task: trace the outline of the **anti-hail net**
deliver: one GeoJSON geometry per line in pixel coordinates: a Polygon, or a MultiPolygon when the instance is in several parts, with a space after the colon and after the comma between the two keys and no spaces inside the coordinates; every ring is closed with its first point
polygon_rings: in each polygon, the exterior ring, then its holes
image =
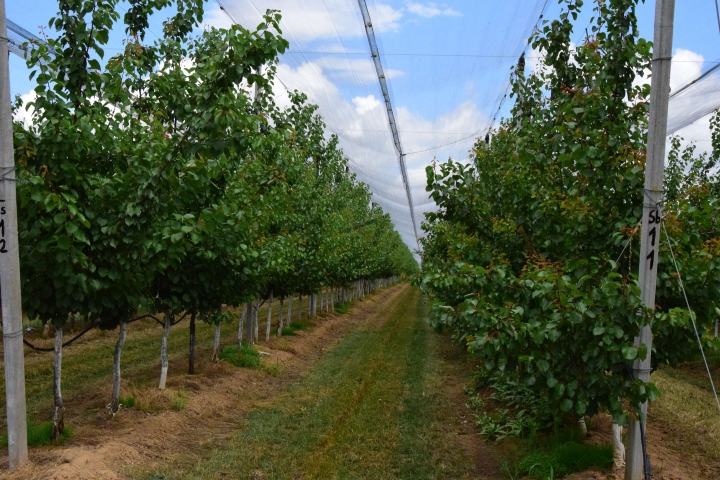
{"type": "MultiPolygon", "coordinates": [[[[368,0],[368,9],[377,40],[406,162],[408,182],[418,228],[425,212],[436,208],[425,190],[426,180],[425,169],[434,159],[465,159],[476,137],[484,135],[505,92],[511,68],[524,50],[546,2],[525,0],[463,2],[462,12],[440,4],[419,4],[397,0],[384,3],[368,0]],[[498,35],[497,25],[506,25],[498,35]]],[[[359,180],[368,184],[373,192],[373,200],[389,213],[405,242],[413,249],[417,246],[405,188],[378,78],[371,54],[358,0],[219,0],[228,15],[224,22],[235,21],[250,29],[261,23],[261,14],[270,8],[281,10],[283,35],[290,41],[290,50],[281,57],[277,76],[289,90],[297,89],[307,94],[310,102],[317,104],[330,132],[335,133],[359,180]]],[[[221,26],[225,12],[210,11],[209,23],[221,26]]],[[[274,87],[279,102],[288,100],[283,84],[274,87]]]]}
{"type": "MultiPolygon", "coordinates": [[[[489,129],[506,92],[511,71],[521,53],[527,50],[527,41],[542,13],[547,18],[555,18],[560,7],[544,0],[519,0],[462,2],[462,10],[401,0],[388,0],[384,3],[366,0],[405,157],[408,185],[420,237],[423,214],[436,208],[425,190],[425,169],[434,159],[466,159],[473,143],[489,129]]],[[[283,14],[283,34],[290,42],[290,49],[281,59],[274,93],[279,104],[288,103],[287,89],[307,93],[310,102],[317,104],[330,132],[337,134],[352,169],[372,189],[374,201],[390,214],[405,242],[413,249],[417,246],[407,194],[377,72],[371,52],[358,0],[217,0],[226,11],[209,4],[205,21],[216,26],[227,26],[236,21],[251,30],[261,22],[261,14],[268,9],[279,9],[283,14]]],[[[720,63],[712,62],[701,74],[674,85],[669,106],[668,135],[678,132],[720,107],[720,63]]],[[[43,41],[8,19],[8,36],[14,53],[25,56],[22,43],[29,40],[43,41]]],[[[499,116],[508,113],[511,102],[505,102],[499,116]]],[[[529,68],[538,60],[528,51],[529,68]]]]}

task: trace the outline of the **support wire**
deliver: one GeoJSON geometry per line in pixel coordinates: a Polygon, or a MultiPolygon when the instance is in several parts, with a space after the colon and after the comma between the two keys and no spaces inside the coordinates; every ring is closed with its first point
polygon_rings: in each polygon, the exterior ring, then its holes
{"type": "Polygon", "coordinates": [[[399,158],[399,164],[403,181],[407,196],[413,228],[416,240],[418,242],[418,234],[413,205],[411,192],[405,162],[405,154],[400,140],[395,117],[386,81],[374,32],[367,5],[366,0],[358,0],[358,4],[361,11],[371,53],[375,67],[384,101],[394,144],[399,158]]]}
{"type": "Polygon", "coordinates": [[[678,278],[680,285],[686,304],[698,343],[710,382],[715,399],[720,411],[720,400],[718,396],[704,351],[701,340],[694,317],[694,313],[691,308],[681,275],[677,261],[672,248],[671,241],[667,230],[665,221],[663,219],[662,224],[674,266],[678,275],[678,278]]]}

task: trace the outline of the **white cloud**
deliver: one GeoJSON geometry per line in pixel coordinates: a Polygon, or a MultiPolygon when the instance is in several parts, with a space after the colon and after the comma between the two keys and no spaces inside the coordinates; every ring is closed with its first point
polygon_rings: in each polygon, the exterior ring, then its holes
{"type": "Polygon", "coordinates": [[[369,111],[381,106],[381,102],[372,94],[365,97],[356,97],[352,99],[353,104],[355,104],[355,108],[358,113],[362,115],[369,111]]]}
{"type": "Polygon", "coordinates": [[[430,18],[441,15],[444,16],[461,16],[461,13],[448,7],[441,8],[434,3],[422,4],[409,1],[407,4],[407,11],[421,17],[430,18]]]}
{"type": "MultiPolygon", "coordinates": [[[[397,156],[388,124],[387,112],[377,94],[377,84],[359,85],[361,92],[346,100],[320,64],[316,62],[305,62],[295,68],[283,63],[278,66],[278,76],[291,90],[297,89],[306,93],[310,102],[317,104],[330,132],[338,134],[341,147],[350,161],[350,166],[360,180],[369,185],[373,193],[373,198],[392,218],[398,230],[409,245],[414,245],[414,235],[407,205],[407,198],[399,168],[397,156]]],[[[452,157],[459,160],[467,159],[467,151],[473,143],[473,133],[487,127],[489,122],[472,101],[467,101],[452,110],[433,119],[428,119],[406,108],[396,106],[396,116],[405,152],[432,149],[425,152],[406,156],[406,162],[418,228],[425,212],[436,208],[424,190],[426,182],[425,169],[435,156],[442,160],[452,157]]],[[[277,82],[275,92],[278,104],[282,107],[288,103],[282,86],[277,82]]]]}
{"type": "MultiPolygon", "coordinates": [[[[319,65],[330,77],[357,84],[368,84],[377,83],[378,79],[372,60],[369,58],[358,58],[352,59],[342,56],[327,56],[313,61],[313,63],[319,65]]],[[[404,72],[392,69],[386,69],[384,72],[387,79],[391,79],[403,75],[404,72]]]]}
{"type": "Polygon", "coordinates": [[[702,72],[702,67],[704,60],[703,56],[689,50],[677,48],[673,57],[671,68],[671,76],[670,83],[671,91],[676,91],[684,85],[700,76],[702,72]]]}
{"type": "MultiPolygon", "coordinates": [[[[252,30],[262,22],[262,14],[268,9],[278,9],[282,14],[281,28],[293,47],[304,41],[319,39],[332,39],[364,36],[365,32],[361,15],[356,2],[345,0],[331,0],[299,2],[295,0],[236,0],[223,6],[233,19],[246,28],[252,30]]],[[[399,28],[402,12],[382,3],[377,3],[369,10],[376,32],[393,31],[399,28]]],[[[231,23],[228,17],[217,5],[213,5],[206,13],[205,24],[222,28],[228,27],[231,23]]]]}
{"type": "MultiPolygon", "coordinates": [[[[673,57],[671,67],[671,73],[670,82],[671,92],[676,91],[691,81],[700,76],[704,59],[703,55],[684,49],[677,48],[673,57]]],[[[650,70],[646,69],[643,75],[637,77],[633,83],[635,85],[640,85],[651,82],[650,70]]]]}
{"type": "Polygon", "coordinates": [[[28,103],[36,101],[37,96],[34,90],[20,96],[20,100],[22,101],[22,106],[14,111],[13,119],[16,121],[21,121],[25,126],[25,128],[29,128],[32,122],[32,117],[34,113],[34,108],[28,108],[28,103]]]}
{"type": "Polygon", "coordinates": [[[399,21],[402,17],[402,12],[394,9],[388,5],[380,3],[376,3],[374,7],[370,4],[369,9],[373,25],[373,29],[378,32],[391,31],[397,31],[400,25],[399,21]]]}

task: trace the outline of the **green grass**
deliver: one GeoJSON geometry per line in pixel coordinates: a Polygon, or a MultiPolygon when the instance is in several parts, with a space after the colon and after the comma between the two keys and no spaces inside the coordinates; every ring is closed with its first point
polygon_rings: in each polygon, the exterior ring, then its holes
{"type": "Polygon", "coordinates": [[[453,441],[454,433],[439,434],[436,425],[442,422],[445,414],[438,402],[443,393],[431,394],[431,390],[443,385],[433,356],[434,336],[425,323],[425,306],[416,289],[411,289],[384,315],[389,319],[381,326],[371,318],[332,349],[299,381],[261,407],[249,413],[240,432],[199,455],[201,460],[193,465],[166,465],[146,474],[145,478],[179,478],[194,479],[217,478],[229,471],[238,478],[248,477],[282,479],[311,478],[336,479],[397,479],[470,478],[472,465],[453,441]]]}
{"type": "Polygon", "coordinates": [[[260,368],[260,354],[254,347],[243,345],[238,353],[237,346],[233,345],[224,347],[219,354],[219,359],[227,362],[238,367],[249,368],[255,369],[260,368]]]}
{"type": "Polygon", "coordinates": [[[343,314],[347,314],[352,304],[352,302],[346,302],[344,303],[339,303],[335,304],[334,309],[336,313],[343,314]]]}
{"type": "MultiPolygon", "coordinates": [[[[92,407],[102,409],[110,400],[109,396],[95,399],[89,405],[88,392],[108,391],[112,381],[113,355],[118,333],[117,329],[113,331],[94,331],[71,346],[63,349],[62,381],[63,397],[66,408],[66,423],[71,423],[77,415],[87,415],[92,407]]],[[[143,320],[128,325],[127,338],[122,354],[122,370],[123,386],[142,387],[156,386],[160,372],[160,346],[162,327],[152,320],[143,320]]],[[[53,409],[53,356],[51,352],[37,352],[25,348],[25,361],[27,405],[28,416],[39,421],[50,420],[53,409]]],[[[173,376],[186,374],[189,336],[187,317],[183,322],[172,327],[168,341],[168,352],[170,363],[169,382],[173,382],[173,376]]],[[[196,360],[198,365],[211,360],[215,328],[199,322],[196,334],[196,360]]],[[[233,322],[223,323],[221,328],[223,342],[237,338],[237,311],[233,315],[233,322]]],[[[4,378],[0,375],[0,429],[5,427],[5,397],[4,378]]],[[[66,333],[65,341],[87,325],[79,319],[74,333],[66,333]]],[[[52,341],[30,340],[40,346],[52,347],[52,341]]],[[[258,317],[264,320],[268,307],[262,306],[258,317]]],[[[277,314],[273,315],[273,323],[277,323],[277,314]]],[[[301,319],[306,320],[306,310],[301,319]]],[[[53,338],[52,327],[49,338],[53,338]]]]}
{"type": "Polygon", "coordinates": [[[282,336],[294,336],[298,330],[305,330],[309,327],[305,323],[298,321],[293,321],[287,326],[282,329],[282,336]]]}
{"type": "Polygon", "coordinates": [[[119,403],[123,406],[127,408],[134,408],[136,405],[136,399],[133,397],[124,397],[120,396],[119,399],[119,403]]]}
{"type": "Polygon", "coordinates": [[[517,473],[526,474],[531,478],[536,479],[558,478],[576,472],[587,470],[594,467],[604,469],[610,466],[613,461],[612,446],[608,444],[602,445],[590,445],[572,441],[557,443],[549,440],[550,448],[534,451],[521,458],[517,465],[517,473]]]}
{"type": "MultiPolygon", "coordinates": [[[[73,433],[72,429],[66,426],[55,443],[52,439],[53,424],[51,420],[50,422],[40,422],[42,423],[30,422],[27,423],[27,428],[28,446],[42,446],[54,443],[59,444],[65,440],[73,437],[73,433]]],[[[8,444],[8,436],[6,431],[0,441],[0,448],[7,448],[8,444]]]]}

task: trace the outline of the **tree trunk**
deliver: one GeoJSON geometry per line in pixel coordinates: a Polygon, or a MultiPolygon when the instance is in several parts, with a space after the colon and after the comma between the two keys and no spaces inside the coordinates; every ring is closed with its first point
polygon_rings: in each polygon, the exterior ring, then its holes
{"type": "Polygon", "coordinates": [[[259,316],[260,300],[259,296],[256,296],[255,304],[254,309],[254,342],[255,344],[259,343],[259,316]]]}
{"type": "Polygon", "coordinates": [[[331,287],[331,296],[330,294],[331,302],[331,310],[334,314],[335,311],[335,307],[334,306],[336,290],[331,287]]]}
{"type": "Polygon", "coordinates": [[[165,312],[163,335],[161,341],[161,374],[158,388],[163,391],[166,386],[167,375],[168,371],[168,362],[167,343],[172,320],[172,316],[169,311],[165,312]]]}
{"type": "Polygon", "coordinates": [[[119,411],[119,400],[121,380],[121,353],[125,342],[127,323],[121,321],[120,328],[119,337],[114,350],[113,367],[113,386],[111,399],[110,412],[113,416],[119,411]]]}
{"type": "MultiPolygon", "coordinates": [[[[252,345],[253,325],[253,301],[249,301],[246,305],[246,311],[245,324],[243,325],[244,333],[244,339],[240,335],[239,341],[247,345],[252,345]]],[[[238,346],[238,352],[240,351],[241,343],[238,346]]]]}
{"type": "Polygon", "coordinates": [[[241,313],[239,319],[238,329],[238,333],[237,348],[239,352],[242,345],[243,337],[243,329],[245,321],[246,314],[246,310],[247,306],[243,305],[241,308],[241,313]]]}
{"type": "Polygon", "coordinates": [[[46,336],[50,335],[49,334],[49,326],[50,326],[49,322],[44,324],[43,335],[46,336]]]}
{"type": "Polygon", "coordinates": [[[75,312],[70,315],[70,330],[71,332],[75,330],[76,316],[75,312]]]}
{"type": "Polygon", "coordinates": [[[222,324],[220,321],[216,326],[214,343],[213,347],[212,362],[216,364],[219,360],[219,352],[221,336],[221,328],[222,324]]]}
{"type": "Polygon", "coordinates": [[[279,337],[282,335],[283,323],[283,314],[284,300],[284,296],[281,296],[280,301],[280,307],[277,336],[279,337]]]}
{"type": "Polygon", "coordinates": [[[622,441],[622,427],[615,423],[612,423],[612,441],[614,462],[614,468],[619,469],[624,468],[625,464],[625,447],[622,441]]]}
{"type": "Polygon", "coordinates": [[[65,409],[63,403],[61,391],[61,372],[62,356],[63,328],[58,326],[55,331],[54,356],[54,372],[53,383],[54,403],[53,424],[52,439],[55,440],[64,432],[64,413],[65,409]]]}
{"type": "Polygon", "coordinates": [[[190,324],[190,329],[189,352],[189,364],[188,373],[192,375],[196,372],[194,370],[195,356],[196,334],[196,310],[191,311],[190,324]]]}
{"type": "Polygon", "coordinates": [[[291,322],[292,320],[292,306],[293,298],[292,294],[290,295],[289,296],[288,309],[287,317],[287,322],[288,326],[291,322]]]}
{"type": "Polygon", "coordinates": [[[308,299],[309,297],[308,304],[308,317],[312,317],[313,304],[315,299],[315,295],[314,293],[310,293],[308,299]]]}
{"type": "Polygon", "coordinates": [[[298,316],[298,320],[301,320],[302,314],[302,303],[303,297],[302,299],[302,294],[299,294],[299,301],[298,316]]]}
{"type": "Polygon", "coordinates": [[[272,313],[273,301],[274,303],[273,292],[271,288],[269,299],[266,324],[266,333],[265,340],[267,343],[270,339],[271,327],[272,313]]]}

